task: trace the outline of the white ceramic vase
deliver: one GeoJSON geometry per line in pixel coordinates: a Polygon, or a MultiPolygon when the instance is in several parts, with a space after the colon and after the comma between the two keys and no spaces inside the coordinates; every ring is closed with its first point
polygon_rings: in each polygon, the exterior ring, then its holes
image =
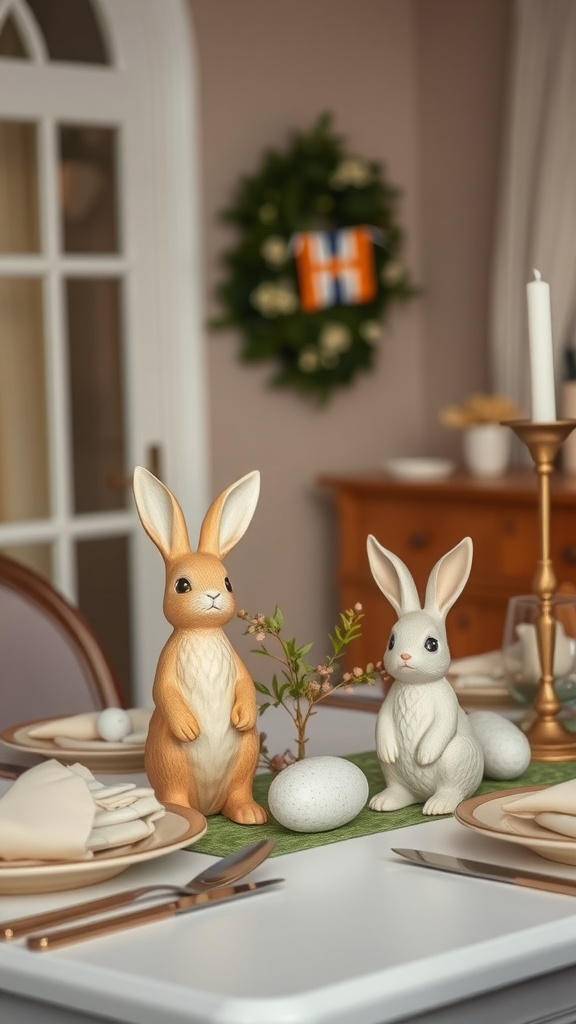
{"type": "Polygon", "coordinates": [[[463,437],[463,454],[464,462],[469,472],[474,476],[487,478],[502,476],[506,471],[510,460],[512,433],[509,428],[497,423],[483,423],[471,425],[464,430],[463,437]]]}

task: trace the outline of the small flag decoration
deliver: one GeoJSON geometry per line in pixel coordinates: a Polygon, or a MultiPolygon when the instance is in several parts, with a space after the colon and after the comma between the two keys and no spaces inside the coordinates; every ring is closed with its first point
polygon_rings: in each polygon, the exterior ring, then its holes
{"type": "Polygon", "coordinates": [[[396,212],[400,191],[388,181],[383,165],[347,151],[345,139],[333,131],[330,114],[321,114],[309,130],[292,132],[284,149],[266,150],[254,174],[239,179],[231,204],[221,212],[222,218],[236,227],[240,237],[221,256],[225,271],[215,290],[222,310],[209,324],[218,329],[236,328],[241,337],[241,361],[252,363],[268,360],[273,364],[270,385],[294,389],[324,404],[336,390],[350,385],[358,375],[372,369],[381,347],[382,321],[392,301],[403,301],[419,293],[402,258],[404,233],[396,212]]]}
{"type": "Polygon", "coordinates": [[[360,305],[373,301],[379,292],[375,270],[373,231],[368,225],[329,230],[301,232],[293,236],[292,243],[297,272],[301,307],[304,312],[312,312],[338,305],[360,305]]]}

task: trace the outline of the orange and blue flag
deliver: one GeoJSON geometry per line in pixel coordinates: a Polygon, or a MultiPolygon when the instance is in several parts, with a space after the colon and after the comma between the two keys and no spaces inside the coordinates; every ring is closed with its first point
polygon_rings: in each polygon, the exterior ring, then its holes
{"type": "Polygon", "coordinates": [[[373,229],[365,225],[328,231],[301,232],[294,236],[292,243],[296,262],[302,311],[311,312],[337,305],[354,305],[368,303],[377,296],[373,242],[373,229]]]}

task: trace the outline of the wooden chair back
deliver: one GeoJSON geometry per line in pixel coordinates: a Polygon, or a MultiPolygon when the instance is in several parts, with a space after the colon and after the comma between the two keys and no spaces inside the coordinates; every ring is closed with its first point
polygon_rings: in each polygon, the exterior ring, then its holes
{"type": "Polygon", "coordinates": [[[0,729],[20,722],[102,708],[108,706],[126,706],[120,686],[114,670],[95,633],[80,611],[52,586],[48,580],[17,561],[0,554],[0,729]]]}

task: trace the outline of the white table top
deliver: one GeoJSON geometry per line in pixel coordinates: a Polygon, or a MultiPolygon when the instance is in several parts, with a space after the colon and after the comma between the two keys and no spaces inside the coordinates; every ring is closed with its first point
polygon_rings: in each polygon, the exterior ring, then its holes
{"type": "MultiPolygon", "coordinates": [[[[259,867],[251,878],[284,877],[284,885],[252,898],[45,953],[30,953],[19,944],[0,944],[0,1019],[8,1021],[16,1003],[22,1012],[20,1020],[44,1022],[51,1004],[72,1010],[74,1023],[96,1017],[135,1024],[289,1024],[390,1024],[394,1021],[498,1021],[497,1010],[476,1018],[468,1000],[495,991],[506,1024],[541,1019],[555,999],[576,1005],[576,985],[571,974],[568,996],[559,983],[533,990],[530,978],[576,965],[576,899],[427,870],[400,860],[391,847],[419,847],[576,878],[576,869],[548,862],[527,851],[475,834],[448,818],[274,858],[259,867]],[[508,988],[526,982],[526,990],[508,988]]],[[[157,880],[184,882],[215,858],[184,850],[139,867],[94,888],[36,897],[1,897],[0,918],[43,910],[157,880]]]]}

